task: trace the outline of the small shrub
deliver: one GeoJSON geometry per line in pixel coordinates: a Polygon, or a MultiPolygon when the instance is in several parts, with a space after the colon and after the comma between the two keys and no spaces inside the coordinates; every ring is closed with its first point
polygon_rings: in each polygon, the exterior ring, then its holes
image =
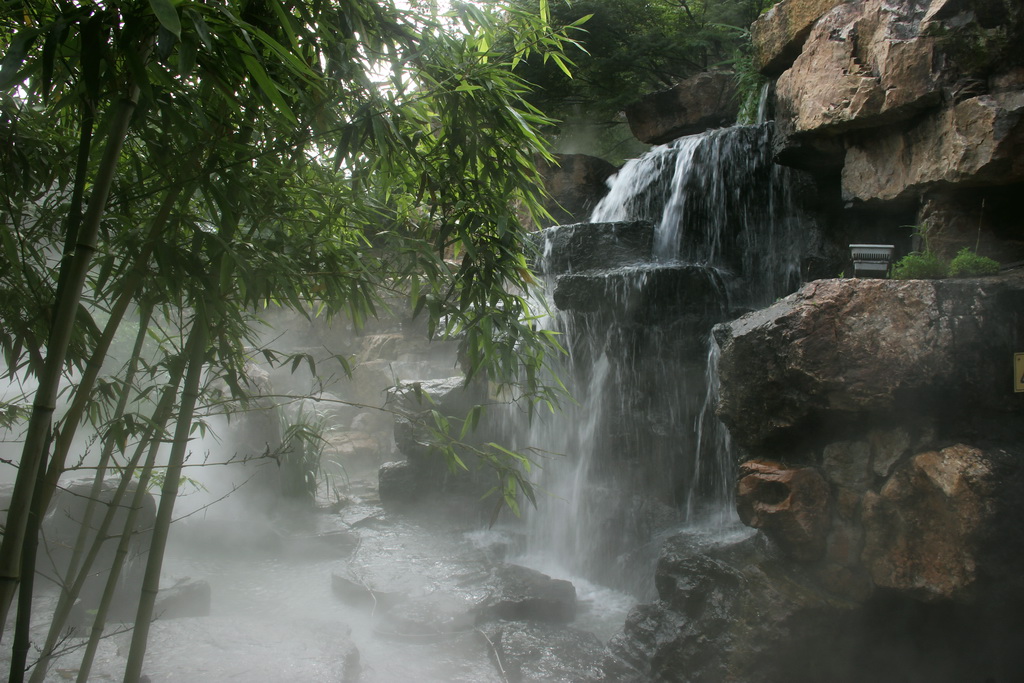
{"type": "Polygon", "coordinates": [[[893,266],[891,277],[895,279],[939,279],[947,276],[947,267],[934,253],[928,251],[924,252],[912,252],[901,259],[893,266]]]}
{"type": "Polygon", "coordinates": [[[1000,267],[998,262],[990,258],[978,255],[969,248],[964,246],[957,254],[951,262],[949,268],[949,275],[955,277],[990,275],[998,274],[1000,267]]]}

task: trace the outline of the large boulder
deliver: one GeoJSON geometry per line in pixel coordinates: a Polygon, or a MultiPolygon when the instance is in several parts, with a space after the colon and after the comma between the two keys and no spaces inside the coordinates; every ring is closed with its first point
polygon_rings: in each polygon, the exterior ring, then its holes
{"type": "MultiPolygon", "coordinates": [[[[858,133],[881,128],[884,137],[901,134],[895,126],[912,122],[917,135],[939,135],[953,123],[943,110],[979,96],[1018,93],[1022,90],[1022,53],[1014,48],[1024,36],[1024,7],[1010,0],[927,0],[920,2],[881,0],[833,3],[830,9],[824,0],[786,1],[753,25],[753,31],[762,68],[773,75],[786,68],[778,78],[776,90],[776,117],[780,133],[774,144],[780,162],[804,168],[841,168],[845,146],[874,142],[878,136],[858,133]],[[814,22],[805,40],[801,38],[809,20],[814,22]],[[916,118],[926,113],[931,123],[917,123],[916,118]],[[788,15],[799,15],[789,31],[788,15]],[[790,57],[799,48],[799,57],[790,57]]],[[[894,190],[886,173],[879,173],[877,186],[897,194],[904,189],[898,183],[894,190]]],[[[982,113],[959,112],[956,117],[980,117],[979,126],[984,127],[986,119],[982,113]]],[[[892,140],[877,155],[899,154],[892,140]]],[[[968,146],[985,135],[978,129],[968,134],[968,146]]],[[[868,193],[850,192],[849,197],[876,198],[868,193]]],[[[956,140],[945,142],[956,148],[956,140]]],[[[957,168],[951,161],[946,168],[957,168]]]]}
{"type": "Polygon", "coordinates": [[[629,614],[623,631],[609,642],[611,654],[605,663],[606,681],[658,681],[774,683],[778,681],[851,680],[842,677],[854,642],[848,637],[854,622],[853,605],[826,595],[774,557],[759,536],[696,551],[683,534],[667,541],[657,567],[656,582],[660,601],[638,606],[629,614]]]}
{"type": "Polygon", "coordinates": [[[763,447],[773,438],[807,425],[811,419],[858,414],[885,416],[948,411],[961,422],[986,411],[1021,415],[1024,410],[1024,394],[1013,394],[1009,371],[1014,339],[1020,339],[1022,322],[1014,312],[1024,307],[1024,274],[1012,277],[933,281],[852,279],[816,281],[767,308],[714,328],[722,349],[719,367],[721,386],[718,413],[739,443],[749,448],[763,447]]]}
{"type": "Polygon", "coordinates": [[[777,76],[790,67],[799,55],[808,36],[816,21],[843,0],[782,0],[757,19],[750,28],[754,66],[759,72],[767,76],[777,76]]]}
{"type": "Polygon", "coordinates": [[[735,122],[739,107],[736,95],[735,77],[731,72],[712,71],[701,73],[667,90],[651,94],[626,108],[626,116],[633,135],[642,142],[650,144],[664,144],[682,136],[695,134],[713,128],[729,125],[735,122]]]}

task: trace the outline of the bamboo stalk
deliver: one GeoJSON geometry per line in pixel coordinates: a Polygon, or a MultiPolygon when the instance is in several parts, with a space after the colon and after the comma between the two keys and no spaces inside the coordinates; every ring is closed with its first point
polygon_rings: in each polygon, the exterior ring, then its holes
{"type": "MultiPolygon", "coordinates": [[[[46,641],[30,679],[31,683],[42,683],[49,665],[50,657],[63,629],[74,600],[78,598],[78,592],[72,589],[89,537],[96,506],[99,502],[109,462],[114,450],[115,439],[108,437],[105,441],[75,543],[61,586],[61,594],[53,614],[46,641]]],[[[121,392],[112,420],[117,421],[123,418],[131,395],[139,360],[148,330],[152,306],[146,306],[140,315],[139,328],[122,385],[121,392]]],[[[116,492],[107,505],[115,508],[121,504],[121,499],[116,492]]],[[[102,543],[106,537],[106,530],[98,529],[93,539],[102,543]]],[[[125,470],[122,476],[130,478],[133,467],[125,470]]],[[[92,567],[84,563],[81,570],[88,573],[92,567]]],[[[155,439],[155,430],[149,429],[152,433],[155,439]]]]}
{"type": "Polygon", "coordinates": [[[189,336],[187,357],[188,365],[171,450],[165,475],[151,542],[129,654],[124,677],[124,683],[139,683],[151,623],[158,591],[164,555],[185,456],[188,450],[188,442],[198,398],[207,346],[206,341],[208,321],[204,306],[199,303],[189,336]]]}
{"type": "Polygon", "coordinates": [[[88,270],[97,242],[100,224],[115,175],[121,150],[126,138],[139,96],[139,90],[133,87],[131,96],[121,100],[112,119],[107,142],[73,254],[61,267],[61,278],[67,268],[66,286],[58,300],[47,343],[47,355],[34,399],[25,442],[10,505],[5,531],[0,549],[0,640],[3,635],[3,628],[21,578],[20,569],[22,550],[37,477],[44,461],[63,368],[88,270]]]}
{"type": "MultiPolygon", "coordinates": [[[[15,631],[9,675],[9,683],[23,683],[27,665],[27,657],[30,646],[30,634],[33,588],[35,577],[34,570],[38,545],[39,528],[41,521],[39,510],[33,507],[26,528],[28,534],[21,558],[22,564],[21,569],[25,578],[20,590],[15,625],[15,631]]],[[[43,473],[40,469],[37,475],[35,493],[37,497],[43,485],[43,473]]]]}
{"type": "MultiPolygon", "coordinates": [[[[126,559],[131,538],[131,533],[147,492],[161,442],[159,439],[154,439],[140,474],[139,480],[125,524],[125,533],[121,536],[112,566],[91,628],[89,640],[79,668],[78,680],[84,682],[88,681],[91,668],[106,622],[106,618],[116,590],[122,568],[126,559]]],[[[162,431],[170,418],[174,400],[184,369],[185,364],[181,363],[173,385],[166,389],[165,398],[169,399],[166,409],[160,411],[159,422],[156,426],[162,431]]]]}

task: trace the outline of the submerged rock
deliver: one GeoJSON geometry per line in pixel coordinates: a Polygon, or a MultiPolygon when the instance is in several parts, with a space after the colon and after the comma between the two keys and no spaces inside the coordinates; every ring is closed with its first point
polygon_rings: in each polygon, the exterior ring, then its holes
{"type": "Polygon", "coordinates": [[[158,619],[206,616],[210,615],[211,597],[211,587],[208,581],[202,580],[192,580],[186,578],[178,581],[173,585],[159,590],[154,609],[154,613],[158,619]]]}
{"type": "Polygon", "coordinates": [[[424,596],[399,601],[384,612],[374,629],[375,633],[382,636],[399,639],[410,639],[417,642],[421,642],[432,637],[442,637],[473,630],[475,623],[471,602],[464,597],[445,593],[431,593],[424,596]]]}

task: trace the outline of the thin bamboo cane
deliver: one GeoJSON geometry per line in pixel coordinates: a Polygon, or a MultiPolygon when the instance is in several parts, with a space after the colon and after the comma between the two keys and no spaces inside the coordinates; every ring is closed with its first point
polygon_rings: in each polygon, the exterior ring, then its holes
{"type": "Polygon", "coordinates": [[[206,351],[207,326],[211,323],[205,315],[205,306],[200,302],[193,320],[188,342],[188,366],[167,468],[165,474],[147,562],[135,625],[124,676],[124,683],[139,683],[158,590],[164,554],[183,465],[188,445],[194,414],[198,399],[206,351]]]}
{"type": "MultiPolygon", "coordinates": [[[[31,683],[42,683],[49,665],[50,656],[59,639],[71,607],[78,594],[72,590],[82,557],[89,539],[93,516],[100,497],[109,462],[114,450],[115,439],[108,437],[105,441],[76,540],[61,586],[61,594],[53,614],[45,645],[30,678],[31,683]]],[[[123,380],[120,396],[112,418],[115,422],[122,419],[133,391],[134,379],[148,330],[152,306],[146,306],[140,315],[139,329],[123,380]]],[[[116,492],[107,505],[117,508],[122,503],[116,492]]],[[[93,538],[102,543],[106,536],[99,528],[93,538]]],[[[90,571],[91,567],[82,566],[84,572],[90,571]]],[[[132,473],[126,469],[122,476],[132,473]]]]}

